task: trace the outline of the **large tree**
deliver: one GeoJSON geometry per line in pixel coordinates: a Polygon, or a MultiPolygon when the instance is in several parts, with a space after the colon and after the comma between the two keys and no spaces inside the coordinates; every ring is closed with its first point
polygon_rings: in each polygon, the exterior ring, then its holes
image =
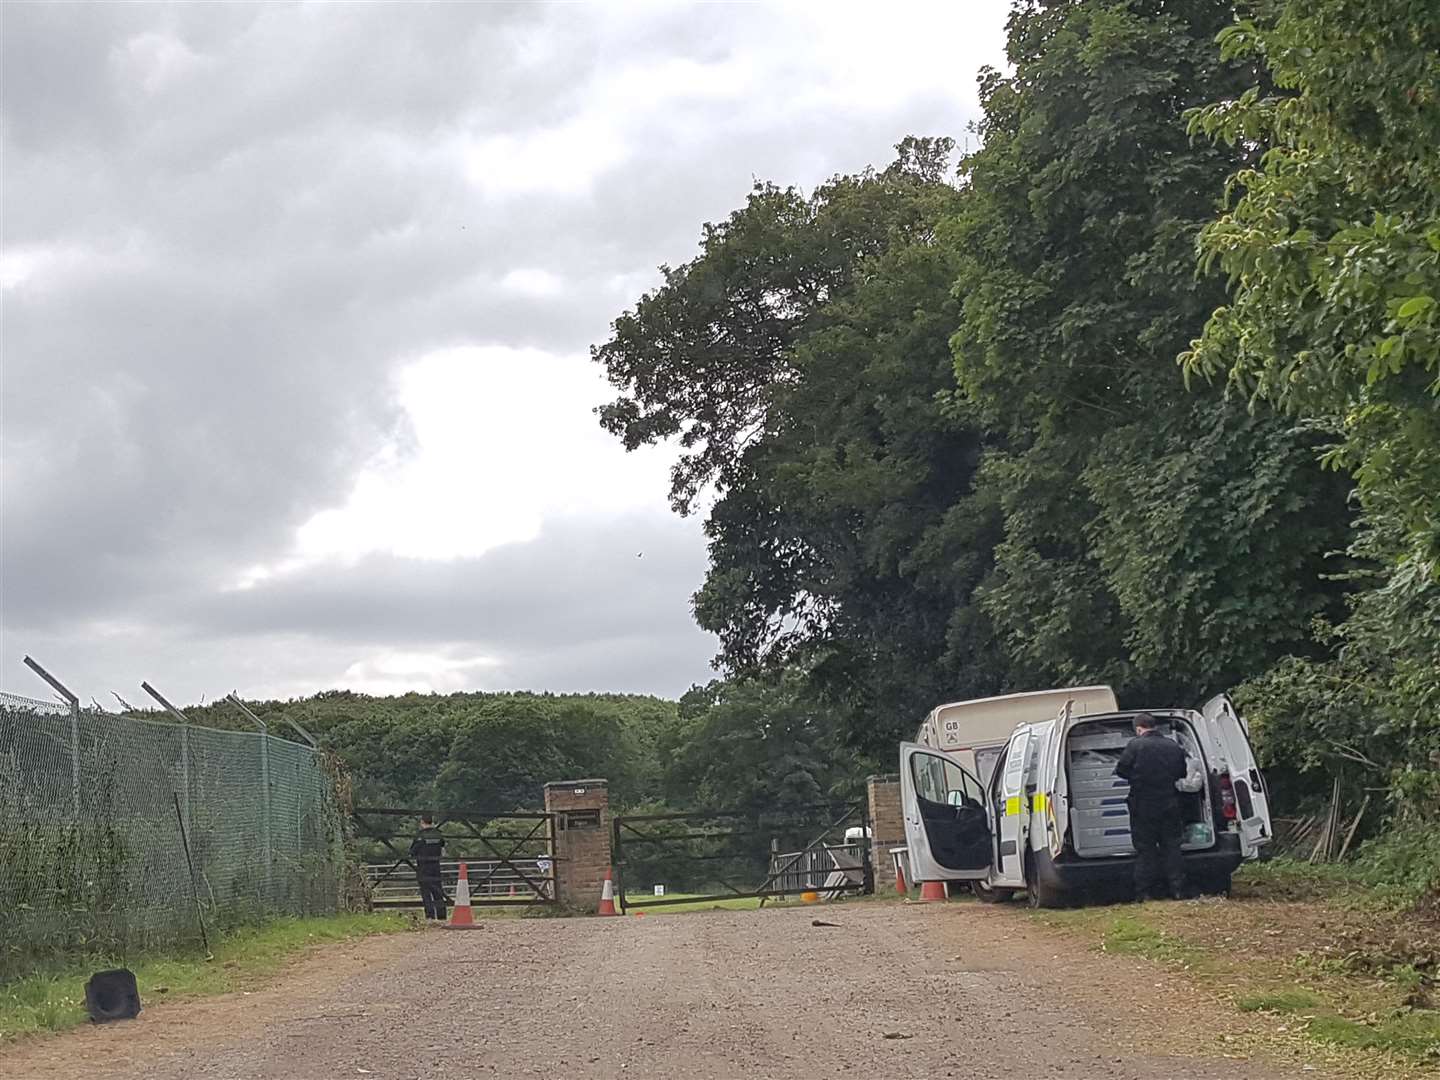
{"type": "Polygon", "coordinates": [[[1339,587],[1322,579],[1327,553],[1343,545],[1348,531],[1343,485],[1314,466],[1311,437],[1275,417],[1254,416],[1216,392],[1186,394],[1173,360],[1220,299],[1219,285],[1194,274],[1194,240],[1244,150],[1188,138],[1183,119],[1186,109],[1253,84],[1256,72],[1242,62],[1221,59],[1211,40],[1232,18],[1227,2],[1020,2],[1009,23],[1010,76],[989,72],[982,78],[982,147],[962,163],[967,195],[947,237],[958,253],[962,318],[953,342],[960,399],[1001,442],[982,468],[980,487],[1001,505],[1004,534],[982,599],[985,610],[1025,678],[1037,682],[1102,679],[1117,683],[1125,699],[1183,700],[1254,674],[1285,652],[1304,648],[1311,617],[1334,610],[1339,587]]]}
{"type": "Polygon", "coordinates": [[[1192,128],[1225,147],[1237,145],[1264,151],[1232,177],[1233,202],[1204,229],[1200,242],[1204,265],[1224,271],[1230,291],[1182,361],[1196,380],[1221,379],[1261,412],[1273,408],[1326,434],[1328,463],[1349,471],[1356,485],[1364,527],[1353,549],[1366,573],[1350,619],[1324,635],[1335,654],[1321,662],[1296,657],[1277,667],[1252,693],[1273,755],[1328,771],[1339,765],[1390,777],[1403,806],[1440,808],[1440,189],[1440,14],[1432,0],[1280,0],[1256,5],[1255,18],[1237,23],[1221,35],[1226,59],[1263,63],[1273,83],[1211,94],[1212,103],[1192,114],[1192,128]]]}
{"type": "Polygon", "coordinates": [[[699,257],[666,273],[665,284],[616,321],[613,338],[594,352],[622,394],[601,418],[631,446],[678,433],[687,451],[677,468],[671,497],[684,510],[704,483],[714,484],[715,498],[706,522],[712,566],[696,599],[697,620],[720,636],[725,667],[744,676],[798,665],[810,674],[811,688],[855,721],[850,730],[871,747],[888,746],[938,699],[988,692],[1004,685],[1003,669],[971,594],[987,572],[997,519],[994,504],[973,497],[972,482],[981,457],[981,436],[970,420],[938,399],[953,382],[947,342],[959,314],[950,287],[956,272],[954,250],[940,241],[939,226],[956,211],[960,193],[946,178],[947,141],[906,140],[895,163],[882,171],[837,178],[807,195],[762,184],[725,223],[705,228],[699,257]]]}

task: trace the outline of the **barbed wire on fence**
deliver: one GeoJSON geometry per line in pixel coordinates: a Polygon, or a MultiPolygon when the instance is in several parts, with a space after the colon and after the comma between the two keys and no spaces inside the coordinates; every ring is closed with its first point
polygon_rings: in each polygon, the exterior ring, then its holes
{"type": "Polygon", "coordinates": [[[121,957],[137,949],[171,946],[199,938],[200,917],[219,929],[266,916],[329,913],[338,908],[345,879],[344,829],[333,777],[317,750],[268,734],[219,730],[80,709],[0,692],[0,913],[0,981],[58,953],[85,952],[121,957]]]}

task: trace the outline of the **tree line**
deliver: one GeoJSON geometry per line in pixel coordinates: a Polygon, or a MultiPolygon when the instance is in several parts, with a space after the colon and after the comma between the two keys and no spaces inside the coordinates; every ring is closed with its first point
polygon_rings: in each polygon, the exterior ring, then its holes
{"type": "MultiPolygon", "coordinates": [[[[864,777],[877,763],[842,751],[834,718],[797,674],[756,682],[718,680],[692,689],[677,701],[642,695],[460,692],[379,697],[348,691],[326,691],[304,699],[249,703],[275,734],[287,734],[286,718],[299,724],[344,765],[355,806],[500,812],[540,808],[546,782],[595,778],[608,780],[612,806],[623,809],[718,809],[760,812],[802,808],[862,794],[864,777]]],[[[192,722],[211,727],[251,729],[249,722],[224,701],[185,709],[192,722]]]]}
{"type": "Polygon", "coordinates": [[[1238,7],[1218,0],[1020,0],[1008,20],[1007,71],[980,73],[979,148],[957,160],[951,138],[905,138],[892,164],[834,178],[809,192],[762,181],[727,219],[703,226],[698,253],[621,315],[593,354],[618,392],[599,420],[629,448],[667,440],[681,448],[669,495],[679,513],[703,512],[711,565],[693,604],[698,623],[721,639],[721,664],[735,685],[788,679],[822,707],[836,743],[880,761],[936,702],[1069,683],[1110,682],[1125,704],[1188,704],[1227,689],[1240,697],[1271,775],[1292,805],[1341,776],[1349,789],[1383,789],[1391,818],[1434,817],[1440,801],[1440,150],[1440,23],[1427,0],[1264,0],[1238,7]]]}

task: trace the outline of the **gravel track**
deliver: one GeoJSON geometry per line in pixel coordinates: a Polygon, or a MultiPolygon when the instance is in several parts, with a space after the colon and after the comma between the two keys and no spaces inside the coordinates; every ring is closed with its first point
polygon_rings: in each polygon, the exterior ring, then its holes
{"type": "Polygon", "coordinates": [[[33,1040],[0,1050],[0,1077],[78,1076],[91,1080],[396,1080],[542,1076],[588,1078],[811,1078],[849,1074],[895,1080],[914,1078],[1068,1077],[1101,1080],[1275,1080],[1324,1073],[1238,1059],[1251,1023],[1140,960],[1098,955],[1030,922],[1020,911],[974,905],[914,905],[876,901],[824,907],[602,919],[494,919],[472,932],[423,931],[325,948],[297,963],[275,984],[257,992],[148,1007],[139,1021],[33,1040]],[[815,917],[841,925],[815,928],[815,917]]]}

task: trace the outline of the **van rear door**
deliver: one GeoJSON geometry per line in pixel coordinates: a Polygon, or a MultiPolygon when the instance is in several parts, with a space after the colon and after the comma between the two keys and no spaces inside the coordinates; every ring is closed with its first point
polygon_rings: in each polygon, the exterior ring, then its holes
{"type": "Polygon", "coordinates": [[[942,752],[912,743],[900,744],[900,764],[902,805],[911,872],[916,881],[979,880],[989,875],[992,856],[992,834],[987,819],[983,788],[975,777],[942,752]]]}
{"type": "Polygon", "coordinates": [[[1273,833],[1264,781],[1243,723],[1228,696],[1221,694],[1204,704],[1202,712],[1227,761],[1236,804],[1242,854],[1246,858],[1256,858],[1260,848],[1271,841],[1273,833]]]}
{"type": "Polygon", "coordinates": [[[992,780],[995,819],[992,824],[997,840],[992,885],[1025,888],[1024,864],[1029,841],[1030,801],[1027,792],[1027,776],[1034,731],[1030,725],[1021,725],[1012,735],[1003,755],[1003,766],[992,780]]]}

